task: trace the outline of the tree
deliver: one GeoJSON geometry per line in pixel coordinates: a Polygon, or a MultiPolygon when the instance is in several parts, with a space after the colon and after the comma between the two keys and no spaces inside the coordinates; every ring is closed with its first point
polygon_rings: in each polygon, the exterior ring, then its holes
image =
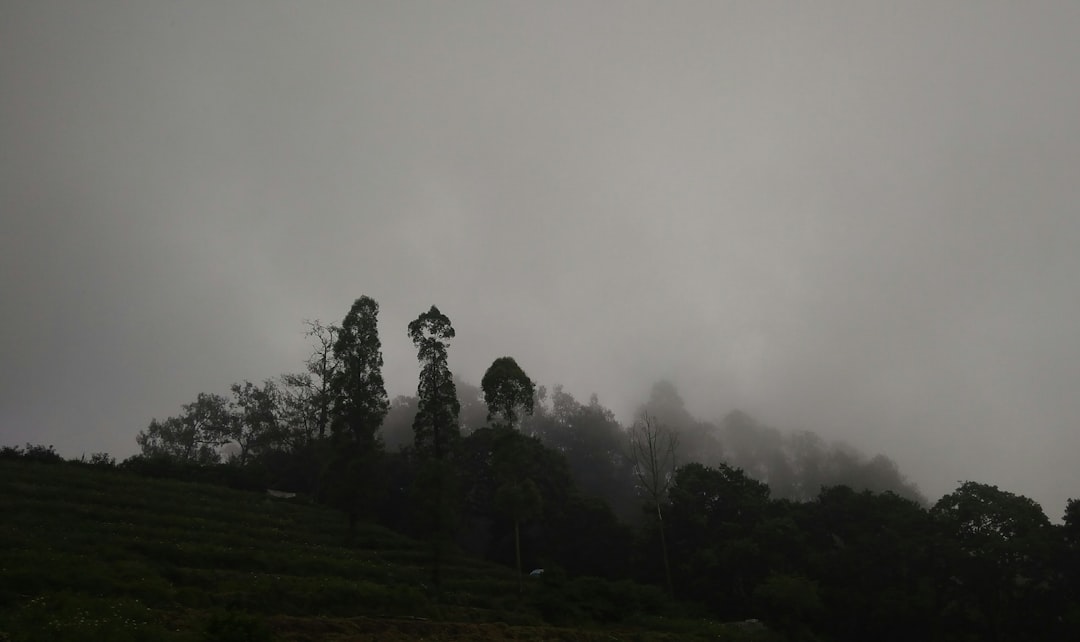
{"type": "Polygon", "coordinates": [[[278,378],[280,409],[280,420],[295,442],[305,443],[313,441],[318,434],[320,423],[314,400],[314,382],[309,372],[281,374],[278,378]]]}
{"type": "Polygon", "coordinates": [[[381,371],[383,360],[377,326],[378,305],[371,297],[363,296],[355,300],[337,333],[333,348],[333,358],[337,365],[331,381],[331,392],[334,401],[331,416],[331,431],[335,444],[328,471],[332,484],[330,492],[334,499],[348,514],[352,533],[359,513],[366,507],[370,508],[376,495],[374,488],[380,480],[377,470],[382,447],[378,432],[389,409],[389,403],[381,371]]]}
{"type": "Polygon", "coordinates": [[[216,394],[200,393],[195,402],[184,405],[180,416],[167,418],[163,423],[153,419],[147,429],[138,433],[136,440],[144,456],[150,457],[163,456],[180,461],[201,464],[217,463],[220,459],[218,448],[230,441],[231,419],[226,398],[216,394]]]}
{"type": "Polygon", "coordinates": [[[518,590],[520,595],[523,591],[523,572],[521,560],[520,526],[523,521],[534,518],[540,514],[542,501],[539,491],[535,483],[530,479],[519,480],[513,479],[506,482],[499,487],[495,494],[494,503],[496,511],[513,522],[514,526],[515,557],[518,576],[518,590]]]}
{"type": "MultiPolygon", "coordinates": [[[[809,549],[803,557],[810,562],[799,569],[818,583],[822,600],[831,616],[820,624],[831,639],[877,640],[881,641],[931,639],[940,626],[934,579],[948,546],[935,532],[928,512],[916,502],[891,492],[878,494],[865,490],[857,492],[846,485],[824,488],[814,501],[801,505],[802,532],[809,549]]],[[[775,573],[777,564],[774,560],[769,566],[775,573]]],[[[955,570],[950,566],[946,580],[955,570]]]]}
{"type": "Polygon", "coordinates": [[[573,485],[564,458],[557,452],[544,446],[539,439],[501,427],[484,427],[463,438],[456,462],[463,476],[471,538],[469,543],[472,550],[485,552],[489,557],[503,563],[513,563],[519,568],[519,577],[527,553],[533,560],[546,553],[561,553],[559,539],[577,543],[582,536],[580,531],[551,531],[553,524],[559,520],[573,493],[573,485]]]}
{"type": "Polygon", "coordinates": [[[676,466],[675,458],[678,439],[676,434],[654,419],[647,413],[643,413],[642,418],[630,431],[630,449],[634,472],[640,488],[645,495],[648,503],[655,512],[660,536],[662,557],[667,591],[670,599],[674,597],[669,558],[664,528],[662,509],[676,466]]]}
{"type": "Polygon", "coordinates": [[[421,463],[414,489],[414,498],[423,530],[430,534],[432,546],[432,578],[437,591],[441,585],[440,567],[444,540],[450,538],[457,515],[454,505],[456,484],[449,460],[461,434],[458,422],[460,406],[453,377],[448,365],[448,341],[456,335],[448,317],[433,306],[408,325],[408,333],[417,349],[421,369],[418,385],[418,404],[413,426],[416,451],[421,463]]]}
{"type": "Polygon", "coordinates": [[[304,322],[309,327],[305,335],[313,340],[312,352],[306,363],[308,377],[293,379],[295,383],[308,385],[310,392],[308,398],[315,412],[316,429],[319,438],[324,438],[331,421],[331,412],[335,402],[334,386],[339,372],[340,362],[335,349],[339,338],[340,328],[333,325],[323,325],[318,319],[304,322]]]}
{"type": "Polygon", "coordinates": [[[415,444],[417,451],[423,456],[441,460],[448,456],[459,435],[458,417],[460,406],[453,377],[448,366],[448,341],[456,335],[448,318],[433,305],[428,312],[422,314],[408,326],[408,333],[417,349],[421,370],[418,387],[418,409],[414,422],[415,444]]]}
{"type": "Polygon", "coordinates": [[[1061,595],[1068,596],[1064,610],[1063,624],[1074,630],[1080,630],[1080,499],[1070,499],[1067,502],[1061,529],[1061,546],[1059,556],[1061,562],[1059,566],[1062,571],[1062,576],[1059,582],[1061,595]]]}
{"type": "Polygon", "coordinates": [[[230,386],[233,398],[230,404],[231,422],[229,436],[240,448],[238,458],[241,465],[247,463],[249,455],[258,454],[282,444],[285,440],[285,431],[279,420],[280,411],[278,388],[272,380],[267,380],[261,388],[248,381],[230,386]]]}
{"type": "MultiPolygon", "coordinates": [[[[1037,613],[1048,603],[1047,578],[1051,571],[1045,552],[1052,531],[1049,521],[1038,504],[1029,498],[1001,490],[994,486],[967,481],[954,492],[943,496],[930,511],[952,544],[952,574],[959,579],[959,585],[953,587],[953,599],[962,608],[962,613],[976,614],[973,621],[965,614],[957,628],[983,628],[984,639],[1018,639],[1035,631],[1031,624],[1024,624],[1024,617],[1037,613]]],[[[1047,614],[1046,621],[1054,619],[1047,614]]]]}
{"type": "Polygon", "coordinates": [[[488,422],[495,418],[498,424],[510,428],[516,427],[520,416],[519,411],[527,415],[532,415],[535,390],[535,385],[512,357],[500,357],[493,362],[484,375],[481,384],[485,402],[488,407],[488,422]]]}
{"type": "Polygon", "coordinates": [[[324,325],[318,320],[304,322],[307,327],[306,336],[312,340],[312,351],[305,363],[305,372],[284,374],[279,377],[283,420],[293,434],[308,442],[325,437],[330,425],[335,398],[333,383],[340,365],[334,353],[334,348],[341,328],[333,325],[324,325]]]}
{"type": "Polygon", "coordinates": [[[672,382],[661,379],[652,386],[648,401],[638,409],[637,416],[647,414],[669,430],[678,433],[684,452],[693,453],[694,460],[707,465],[713,465],[723,460],[721,444],[718,438],[718,428],[711,423],[699,421],[687,410],[685,403],[672,382]]]}
{"type": "Polygon", "coordinates": [[[713,467],[691,462],[678,468],[668,494],[666,525],[676,581],[683,591],[708,604],[715,615],[729,619],[745,613],[753,583],[763,576],[762,570],[766,565],[752,531],[762,521],[768,501],[769,491],[765,484],[751,479],[741,470],[722,464],[713,467]]]}
{"type": "Polygon", "coordinates": [[[547,390],[542,385],[534,398],[534,414],[522,421],[521,431],[539,437],[546,446],[559,452],[565,457],[576,486],[585,494],[601,498],[609,504],[619,518],[629,523],[638,524],[642,517],[640,503],[636,495],[634,479],[629,459],[626,431],[616,420],[613,412],[602,405],[596,395],[592,395],[588,405],[581,404],[556,384],[548,402],[547,390]]]}
{"type": "Polygon", "coordinates": [[[346,434],[356,443],[364,448],[373,448],[377,439],[377,432],[390,407],[381,371],[383,360],[377,326],[378,304],[366,295],[355,301],[337,333],[332,353],[338,365],[331,378],[332,388],[335,398],[331,428],[334,433],[346,434]]]}

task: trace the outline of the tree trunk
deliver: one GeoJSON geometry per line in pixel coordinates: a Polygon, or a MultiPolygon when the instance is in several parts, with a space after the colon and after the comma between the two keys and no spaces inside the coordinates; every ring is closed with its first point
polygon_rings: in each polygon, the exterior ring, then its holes
{"type": "Polygon", "coordinates": [[[516,560],[518,575],[518,587],[519,597],[523,592],[522,569],[519,530],[519,520],[515,519],[514,523],[515,545],[516,560]]]}
{"type": "Polygon", "coordinates": [[[663,520],[659,504],[656,505],[662,550],[662,555],[664,567],[666,584],[669,599],[674,600],[673,586],[671,574],[663,520]]]}

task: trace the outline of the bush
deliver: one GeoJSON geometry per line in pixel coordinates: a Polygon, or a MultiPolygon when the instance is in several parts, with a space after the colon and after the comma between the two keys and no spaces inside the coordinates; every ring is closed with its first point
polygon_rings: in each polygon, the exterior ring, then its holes
{"type": "Polygon", "coordinates": [[[65,460],[55,451],[54,446],[34,445],[27,443],[25,448],[6,446],[0,449],[0,459],[21,459],[25,461],[33,461],[47,463],[61,463],[65,460]]]}
{"type": "Polygon", "coordinates": [[[90,458],[89,463],[90,465],[107,467],[115,467],[116,463],[115,458],[104,452],[97,453],[93,453],[90,458]]]}

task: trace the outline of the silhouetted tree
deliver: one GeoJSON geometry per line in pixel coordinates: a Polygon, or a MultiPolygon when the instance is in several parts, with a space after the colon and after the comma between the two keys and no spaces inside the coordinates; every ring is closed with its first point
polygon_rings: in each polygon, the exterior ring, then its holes
{"type": "Polygon", "coordinates": [[[708,603],[722,617],[736,617],[747,609],[753,584],[762,578],[766,564],[752,533],[766,514],[769,492],[767,485],[750,478],[742,471],[723,464],[712,467],[691,463],[678,468],[668,494],[668,532],[679,586],[708,603]]]}
{"type": "Polygon", "coordinates": [[[336,341],[333,346],[333,356],[338,365],[332,376],[331,382],[335,400],[331,425],[335,433],[347,433],[352,440],[363,448],[373,448],[377,439],[377,432],[390,407],[382,375],[383,360],[377,326],[378,304],[371,298],[364,296],[355,301],[337,333],[336,341]]]}
{"type": "Polygon", "coordinates": [[[218,449],[230,441],[231,418],[228,409],[228,401],[220,395],[200,393],[195,402],[184,405],[182,413],[177,417],[171,417],[161,422],[154,419],[145,431],[140,431],[135,438],[144,456],[169,458],[177,461],[201,464],[219,463],[221,457],[218,449]]]}
{"type": "Polygon", "coordinates": [[[521,413],[528,415],[532,415],[535,390],[534,384],[512,357],[501,357],[496,359],[484,374],[481,385],[488,410],[487,419],[510,428],[516,428],[521,413]]]}
{"type": "Polygon", "coordinates": [[[366,295],[354,302],[337,332],[333,350],[333,359],[337,366],[330,383],[333,402],[331,409],[331,429],[334,446],[327,470],[328,484],[324,485],[331,499],[348,513],[352,535],[359,514],[372,509],[377,502],[378,488],[382,479],[378,470],[382,448],[378,433],[389,406],[381,371],[383,360],[377,326],[378,304],[366,295]]]}
{"type": "Polygon", "coordinates": [[[458,517],[456,506],[457,487],[455,471],[448,461],[461,436],[458,421],[460,406],[453,377],[448,365],[448,343],[456,334],[448,318],[433,306],[408,325],[408,333],[418,351],[418,359],[421,365],[418,387],[418,407],[414,421],[415,449],[420,462],[414,493],[421,530],[426,532],[431,539],[433,550],[432,577],[437,591],[441,586],[440,569],[444,542],[452,537],[458,517]]]}
{"type": "Polygon", "coordinates": [[[578,402],[560,386],[556,384],[550,396],[542,385],[538,390],[534,400],[534,414],[523,421],[521,430],[540,439],[546,446],[559,452],[565,457],[576,486],[582,493],[605,500],[619,518],[629,523],[638,524],[642,518],[640,502],[635,491],[635,480],[630,460],[626,431],[616,420],[612,411],[602,405],[594,394],[586,406],[578,402]]]}
{"type": "Polygon", "coordinates": [[[674,594],[662,509],[676,466],[677,435],[646,413],[630,432],[630,447],[634,470],[639,486],[656,518],[659,531],[666,587],[670,599],[674,594]]]}
{"type": "Polygon", "coordinates": [[[336,401],[340,363],[336,348],[341,330],[338,326],[322,324],[319,320],[305,322],[308,327],[306,334],[313,342],[311,354],[305,364],[309,376],[292,380],[296,384],[307,384],[310,392],[308,398],[313,408],[317,435],[322,439],[331,425],[332,413],[336,401]]]}
{"type": "MultiPolygon", "coordinates": [[[[1029,498],[1000,490],[995,486],[968,481],[936,503],[931,511],[952,544],[951,551],[942,551],[950,561],[950,573],[959,580],[950,587],[951,610],[956,613],[954,625],[960,629],[979,630],[984,639],[1045,639],[1045,633],[1038,630],[1031,618],[1039,612],[1048,597],[1046,542],[1051,533],[1050,523],[1039,505],[1029,498]]],[[[1053,619],[1045,616],[1040,621],[1053,619]]]]}
{"type": "Polygon", "coordinates": [[[430,310],[422,314],[408,326],[408,334],[417,348],[421,369],[418,388],[418,410],[414,421],[415,445],[421,456],[441,460],[448,456],[460,433],[458,422],[460,406],[453,377],[448,366],[448,341],[456,335],[448,318],[433,305],[430,310]]]}
{"type": "Polygon", "coordinates": [[[271,379],[259,387],[246,380],[243,384],[232,384],[231,389],[233,397],[230,403],[231,421],[229,433],[230,440],[239,446],[238,461],[241,466],[249,462],[249,456],[262,454],[271,449],[282,447],[286,439],[286,432],[279,420],[279,395],[277,386],[271,379]]]}

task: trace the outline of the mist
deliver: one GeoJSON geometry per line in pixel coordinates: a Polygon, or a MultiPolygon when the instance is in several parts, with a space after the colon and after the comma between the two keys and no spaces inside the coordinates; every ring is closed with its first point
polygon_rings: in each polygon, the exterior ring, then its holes
{"type": "Polygon", "coordinates": [[[1074,77],[1080,9],[1075,3],[871,6],[738,3],[490,3],[94,2],[32,1],[0,5],[0,292],[0,443],[52,443],[65,457],[105,450],[121,458],[136,452],[135,433],[204,392],[300,370],[309,350],[303,320],[339,323],[356,296],[377,299],[390,396],[415,393],[418,368],[405,325],[435,303],[457,328],[449,365],[465,381],[477,382],[494,358],[511,354],[538,383],[561,384],[580,401],[594,394],[628,425],[658,379],[672,382],[695,417],[718,424],[734,409],[785,432],[810,431],[868,454],[885,453],[931,502],[971,478],[1035,498],[1054,519],[1080,490],[1080,430],[1078,321],[1080,89],[1074,77]]]}

